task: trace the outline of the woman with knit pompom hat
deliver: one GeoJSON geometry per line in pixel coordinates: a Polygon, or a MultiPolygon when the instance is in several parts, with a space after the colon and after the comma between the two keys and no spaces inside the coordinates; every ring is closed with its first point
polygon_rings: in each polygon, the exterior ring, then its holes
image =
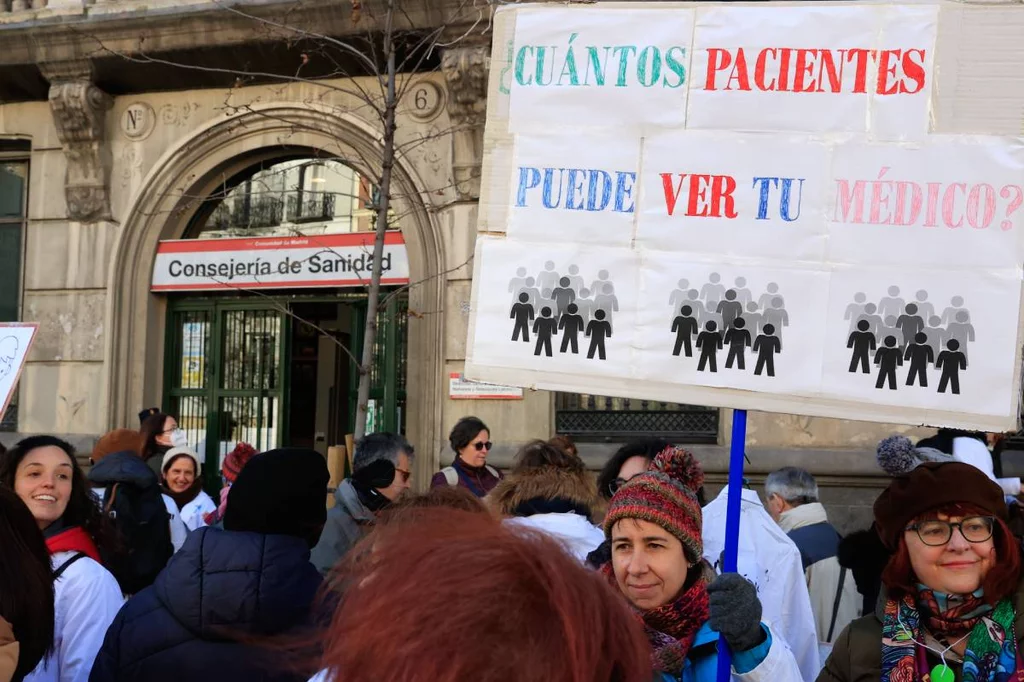
{"type": "Polygon", "coordinates": [[[242,442],[237,444],[225,458],[222,467],[222,476],[224,484],[220,494],[220,502],[215,510],[204,515],[203,519],[206,525],[219,525],[222,521],[226,510],[228,494],[231,487],[244,467],[257,453],[254,447],[247,443],[242,442]]]}
{"type": "Polygon", "coordinates": [[[642,622],[652,648],[653,664],[659,681],[714,682],[717,672],[717,643],[721,633],[732,651],[733,679],[748,682],[773,680],[798,681],[802,675],[788,646],[761,621],[761,607],[754,586],[736,573],[717,576],[702,558],[702,512],[695,492],[703,484],[703,473],[691,453],[671,446],[656,456],[648,471],[624,483],[613,496],[603,528],[611,544],[612,560],[601,569],[632,606],[638,619],[642,622]]]}

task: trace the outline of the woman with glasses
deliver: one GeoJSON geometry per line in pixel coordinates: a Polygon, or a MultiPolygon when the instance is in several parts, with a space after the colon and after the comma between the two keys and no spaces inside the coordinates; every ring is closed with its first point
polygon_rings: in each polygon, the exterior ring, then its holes
{"type": "Polygon", "coordinates": [[[880,539],[893,553],[882,575],[883,588],[874,614],[853,621],[839,637],[817,682],[1007,682],[1019,680],[1024,672],[1020,637],[1024,634],[1024,619],[1021,614],[1024,587],[1021,583],[1021,549],[1007,525],[1007,510],[1000,487],[973,466],[957,462],[925,463],[894,480],[873,505],[880,539]]]}
{"type": "Polygon", "coordinates": [[[162,476],[162,468],[164,455],[173,447],[187,447],[188,443],[186,435],[180,427],[174,417],[161,412],[157,412],[146,417],[141,424],[140,431],[143,444],[141,456],[158,477],[162,476]]]}
{"type": "Polygon", "coordinates": [[[487,457],[492,447],[489,430],[485,423],[476,417],[464,417],[455,425],[450,435],[450,444],[456,455],[453,463],[433,476],[431,483],[431,488],[444,485],[464,487],[478,497],[483,498],[504,478],[497,469],[487,464],[487,457]]]}

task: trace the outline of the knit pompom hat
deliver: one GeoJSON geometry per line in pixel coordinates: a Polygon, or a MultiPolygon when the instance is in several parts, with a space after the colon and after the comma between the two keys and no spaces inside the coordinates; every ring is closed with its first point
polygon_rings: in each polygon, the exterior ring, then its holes
{"type": "Polygon", "coordinates": [[[222,475],[226,482],[234,484],[239,474],[244,467],[258,452],[249,443],[238,443],[235,447],[226,457],[222,466],[222,475]]]}
{"type": "Polygon", "coordinates": [[[877,462],[884,471],[892,477],[904,475],[926,462],[948,462],[955,461],[953,456],[931,447],[915,447],[910,439],[901,435],[893,435],[882,440],[878,443],[876,454],[877,462]]]}
{"type": "Polygon", "coordinates": [[[621,486],[612,498],[604,524],[606,537],[611,538],[612,529],[618,521],[625,519],[640,519],[659,525],[681,541],[687,559],[692,563],[697,563],[703,557],[702,530],[702,511],[695,492],[703,485],[704,473],[692,454],[680,448],[669,447],[657,455],[646,472],[635,477],[621,486]]]}

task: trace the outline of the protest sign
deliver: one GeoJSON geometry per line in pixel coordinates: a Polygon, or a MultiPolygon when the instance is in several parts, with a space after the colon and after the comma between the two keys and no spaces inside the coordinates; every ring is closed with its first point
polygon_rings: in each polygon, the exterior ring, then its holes
{"type": "Polygon", "coordinates": [[[20,375],[38,329],[37,323],[19,323],[0,323],[0,418],[5,414],[17,386],[20,375]]]}
{"type": "Polygon", "coordinates": [[[639,3],[593,7],[519,5],[501,9],[496,16],[479,226],[474,282],[466,377],[519,386],[836,417],[994,429],[1016,428],[1020,403],[1021,286],[1024,257],[1024,139],[973,132],[969,135],[935,132],[929,121],[944,88],[935,62],[958,45],[938,40],[951,5],[795,4],[771,7],[639,3]]]}

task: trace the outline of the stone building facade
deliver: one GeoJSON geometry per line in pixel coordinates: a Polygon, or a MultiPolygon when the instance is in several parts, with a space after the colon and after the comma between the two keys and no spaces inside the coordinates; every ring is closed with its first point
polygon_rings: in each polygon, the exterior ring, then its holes
{"type": "MultiPolygon", "coordinates": [[[[311,80],[288,78],[306,50],[283,39],[280,25],[343,39],[365,30],[352,12],[379,13],[382,6],[323,2],[254,2],[250,12],[229,11],[216,2],[10,0],[0,10],[0,169],[23,180],[22,203],[0,212],[0,256],[9,276],[0,280],[0,311],[9,319],[38,322],[40,332],[23,374],[15,411],[8,415],[0,440],[9,444],[23,434],[44,432],[66,436],[85,450],[108,428],[137,425],[138,410],[167,401],[169,313],[176,300],[149,290],[159,241],[192,237],[198,207],[231,179],[261,164],[302,154],[338,159],[365,175],[381,155],[381,123],[349,92],[376,85],[370,76],[311,80]],[[240,78],[238,72],[284,74],[278,78],[240,78]]],[[[402,100],[397,119],[398,154],[395,169],[396,222],[405,240],[412,282],[401,362],[404,368],[401,424],[418,450],[415,477],[421,484],[449,457],[447,433],[458,418],[473,413],[491,425],[495,464],[506,465],[520,442],[566,430],[578,438],[582,455],[596,469],[624,437],[649,429],[686,441],[679,420],[616,421],[615,413],[678,412],[683,408],[526,391],[522,400],[455,400],[449,396],[449,376],[462,370],[465,355],[490,46],[486,20],[489,4],[418,3],[403,14],[408,27],[427,31],[441,27],[430,67],[400,76],[418,86],[418,98],[402,100]],[[571,408],[589,419],[584,423],[559,420],[571,408]]],[[[776,414],[750,414],[748,439],[751,483],[778,466],[800,463],[821,476],[825,497],[842,527],[861,524],[882,480],[872,453],[878,438],[909,428],[776,414]]],[[[1020,133],[1024,112],[1024,87],[987,90],[982,76],[994,67],[994,52],[978,49],[961,60],[956,87],[963,89],[942,121],[952,130],[1020,133]]],[[[690,415],[703,420],[694,447],[717,484],[725,480],[730,412],[697,410],[690,415]]],[[[961,26],[965,42],[979,37],[1018,50],[1023,11],[1007,4],[961,26]]]]}

